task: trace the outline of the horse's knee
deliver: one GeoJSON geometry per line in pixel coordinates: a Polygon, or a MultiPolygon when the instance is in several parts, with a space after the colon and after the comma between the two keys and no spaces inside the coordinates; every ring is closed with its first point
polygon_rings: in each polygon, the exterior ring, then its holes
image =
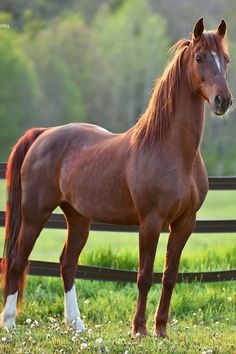
{"type": "Polygon", "coordinates": [[[168,290],[172,290],[173,289],[176,282],[176,278],[171,276],[165,275],[165,273],[162,279],[162,284],[164,288],[168,290]]]}
{"type": "Polygon", "coordinates": [[[139,291],[149,291],[153,282],[153,273],[151,272],[150,274],[140,273],[139,274],[138,273],[137,284],[139,291]]]}

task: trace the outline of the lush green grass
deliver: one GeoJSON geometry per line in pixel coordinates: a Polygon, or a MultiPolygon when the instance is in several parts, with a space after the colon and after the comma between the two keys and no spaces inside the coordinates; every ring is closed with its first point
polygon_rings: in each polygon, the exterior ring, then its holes
{"type": "Polygon", "coordinates": [[[235,286],[231,283],[177,285],[174,293],[168,327],[171,341],[157,339],[151,335],[155,310],[160,294],[160,286],[156,285],[151,289],[147,308],[149,336],[142,340],[132,339],[130,334],[132,317],[137,296],[137,290],[135,285],[127,285],[86,281],[76,281],[81,314],[87,327],[86,333],[79,334],[72,330],[68,330],[63,323],[63,289],[58,279],[30,277],[28,284],[26,296],[26,307],[17,319],[18,328],[13,332],[0,331],[0,353],[81,353],[81,344],[85,343],[89,346],[82,352],[89,353],[139,353],[192,353],[214,353],[231,354],[236,352],[235,319],[235,286]],[[101,344],[95,342],[98,338],[102,339],[101,344]]]}

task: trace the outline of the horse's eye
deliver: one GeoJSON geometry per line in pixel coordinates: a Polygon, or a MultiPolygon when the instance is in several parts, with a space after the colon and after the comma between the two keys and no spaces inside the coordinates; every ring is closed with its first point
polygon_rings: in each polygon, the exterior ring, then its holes
{"type": "Polygon", "coordinates": [[[225,57],[225,60],[227,64],[230,63],[230,58],[229,57],[225,57]]]}
{"type": "Polygon", "coordinates": [[[197,56],[196,54],[195,59],[198,63],[202,62],[202,58],[198,55],[197,56]]]}

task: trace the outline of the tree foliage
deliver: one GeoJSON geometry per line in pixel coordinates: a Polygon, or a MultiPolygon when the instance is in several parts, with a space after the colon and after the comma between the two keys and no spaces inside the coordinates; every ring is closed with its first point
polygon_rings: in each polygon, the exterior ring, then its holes
{"type": "MultiPolygon", "coordinates": [[[[0,24],[10,24],[10,29],[0,27],[0,76],[1,80],[0,91],[0,160],[6,159],[11,147],[24,130],[33,126],[49,126],[62,124],[73,121],[85,121],[101,125],[114,131],[124,131],[134,124],[139,115],[145,110],[155,78],[160,76],[168,60],[167,55],[168,48],[178,39],[190,34],[194,21],[203,15],[208,28],[215,27],[224,16],[229,24],[229,39],[232,56],[232,63],[229,72],[229,80],[233,93],[236,83],[234,72],[236,53],[236,25],[234,17],[235,1],[229,0],[223,2],[219,0],[199,1],[197,7],[195,0],[115,0],[70,0],[66,2],[62,0],[30,0],[2,0],[0,4],[0,24]]],[[[230,114],[231,119],[211,119],[211,112],[207,109],[206,126],[202,144],[204,156],[210,174],[236,174],[236,149],[234,113],[230,114]]]]}
{"type": "Polygon", "coordinates": [[[14,144],[19,134],[22,134],[25,129],[31,124],[33,123],[31,118],[36,107],[36,103],[38,92],[37,78],[32,64],[28,59],[21,47],[21,42],[17,35],[13,32],[1,31],[0,36],[0,103],[0,142],[1,140],[0,153],[4,157],[10,146],[14,144]]]}
{"type": "Polygon", "coordinates": [[[111,128],[118,130],[122,130],[134,124],[137,118],[143,111],[146,105],[155,77],[159,75],[163,67],[167,50],[168,40],[166,36],[166,22],[157,14],[152,13],[151,9],[148,3],[140,0],[128,0],[117,11],[113,13],[106,7],[102,7],[95,20],[95,26],[97,37],[97,43],[105,70],[102,71],[102,76],[99,80],[106,80],[107,84],[102,86],[98,93],[98,99],[102,107],[106,107],[105,118],[111,128]]]}

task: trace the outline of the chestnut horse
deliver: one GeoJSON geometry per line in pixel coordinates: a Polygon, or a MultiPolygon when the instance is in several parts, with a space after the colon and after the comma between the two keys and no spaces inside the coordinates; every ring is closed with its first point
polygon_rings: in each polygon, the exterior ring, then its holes
{"type": "Polygon", "coordinates": [[[91,220],[116,224],[139,225],[139,265],[137,281],[139,293],[135,314],[133,320],[133,335],[147,333],[145,311],[148,292],[152,284],[153,266],[159,235],[164,225],[169,225],[170,233],[167,247],[166,262],[162,282],[162,293],[155,317],[154,332],[157,336],[168,337],[166,328],[171,297],[178,273],[178,268],[182,250],[195,226],[196,214],[203,202],[208,190],[208,182],[206,170],[200,152],[200,144],[204,122],[204,100],[208,101],[215,115],[222,115],[227,111],[232,102],[231,96],[226,79],[226,67],[229,60],[225,38],[227,25],[223,19],[216,31],[205,31],[202,18],[195,24],[191,38],[181,40],[173,47],[174,57],[155,86],[146,111],[134,126],[125,133],[115,134],[97,126],[89,124],[71,124],[50,128],[36,128],[29,131],[15,145],[8,162],[7,173],[8,197],[6,219],[6,234],[4,256],[2,265],[4,296],[4,308],[1,314],[1,325],[10,328],[15,325],[17,302],[21,296],[29,255],[41,231],[50,215],[57,206],[61,207],[67,221],[68,233],[60,259],[61,273],[64,282],[65,300],[65,322],[80,331],[84,329],[77,303],[74,281],[79,256],[87,241],[91,220]]]}

